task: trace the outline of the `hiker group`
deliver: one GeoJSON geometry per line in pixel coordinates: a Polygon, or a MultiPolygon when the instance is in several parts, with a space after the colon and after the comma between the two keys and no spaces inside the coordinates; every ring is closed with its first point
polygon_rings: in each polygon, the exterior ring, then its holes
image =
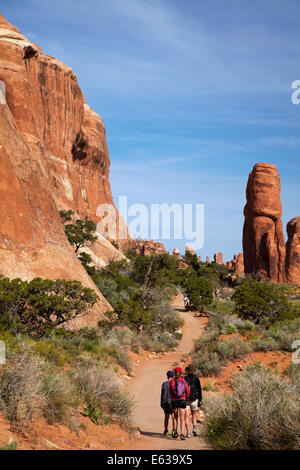
{"type": "Polygon", "coordinates": [[[202,404],[202,391],[199,378],[195,376],[192,366],[188,366],[185,370],[185,377],[181,368],[177,367],[172,371],[167,371],[167,381],[163,382],[161,390],[161,406],[165,414],[164,423],[164,435],[169,436],[168,424],[171,416],[172,422],[172,438],[178,438],[178,427],[180,423],[180,438],[184,440],[191,437],[189,425],[189,416],[188,412],[190,409],[193,429],[192,431],[194,436],[197,436],[197,417],[199,409],[202,404]]]}

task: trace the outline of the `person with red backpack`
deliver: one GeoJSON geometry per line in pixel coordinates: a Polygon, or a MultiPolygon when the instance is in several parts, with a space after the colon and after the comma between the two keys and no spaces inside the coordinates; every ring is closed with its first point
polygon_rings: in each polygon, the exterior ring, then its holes
{"type": "Polygon", "coordinates": [[[174,369],[175,374],[174,378],[170,380],[170,385],[171,405],[174,412],[174,430],[172,433],[172,438],[178,438],[178,431],[177,433],[178,426],[178,414],[180,418],[180,439],[185,440],[184,428],[186,427],[186,401],[190,393],[190,391],[187,383],[183,376],[182,377],[183,371],[179,366],[174,369]]]}

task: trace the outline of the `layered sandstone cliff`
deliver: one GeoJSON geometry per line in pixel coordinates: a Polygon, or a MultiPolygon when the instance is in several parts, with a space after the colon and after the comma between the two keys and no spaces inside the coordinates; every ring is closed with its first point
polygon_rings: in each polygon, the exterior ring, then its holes
{"type": "MultiPolygon", "coordinates": [[[[29,41],[0,14],[0,200],[0,272],[11,277],[21,277],[27,279],[37,276],[52,278],[78,279],[86,286],[96,288],[75,255],[65,236],[59,213],[59,209],[72,209],[81,218],[87,217],[98,223],[101,218],[96,212],[99,205],[105,203],[113,206],[109,177],[110,162],[102,119],[87,105],[72,70],[58,60],[43,54],[39,47],[29,41]]],[[[109,242],[109,227],[105,226],[102,235],[91,249],[95,263],[99,265],[122,256],[109,242]]],[[[77,323],[81,327],[86,321],[94,325],[110,306],[99,292],[100,300],[94,311],[77,323]]],[[[125,233],[127,227],[122,226],[125,233]]]]}
{"type": "Polygon", "coordinates": [[[243,234],[243,242],[245,273],[262,278],[266,278],[274,281],[283,282],[285,279],[285,245],[282,222],[281,218],[282,214],[282,209],[280,197],[280,179],[277,168],[273,165],[265,163],[257,163],[253,169],[249,176],[246,193],[247,203],[244,210],[245,220],[243,234]]]}

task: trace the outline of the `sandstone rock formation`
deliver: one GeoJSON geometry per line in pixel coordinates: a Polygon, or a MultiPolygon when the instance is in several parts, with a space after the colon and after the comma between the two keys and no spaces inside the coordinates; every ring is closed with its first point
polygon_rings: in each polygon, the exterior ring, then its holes
{"type": "Polygon", "coordinates": [[[185,254],[189,254],[194,255],[195,253],[193,247],[189,245],[186,245],[185,250],[185,254]]]}
{"type": "Polygon", "coordinates": [[[214,262],[218,264],[223,264],[223,256],[222,252],[218,252],[220,253],[215,253],[214,256],[214,262]]]}
{"type": "MultiPolygon", "coordinates": [[[[86,103],[75,76],[71,69],[52,57],[44,55],[39,47],[29,41],[0,14],[0,170],[1,190],[0,213],[0,272],[11,277],[30,279],[36,276],[55,278],[78,279],[86,286],[95,287],[75,255],[65,236],[58,210],[71,208],[81,218],[88,217],[97,223],[104,217],[103,213],[97,215],[98,206],[104,203],[113,205],[109,179],[109,169],[110,163],[102,120],[86,103]]],[[[107,240],[110,236],[109,227],[105,227],[98,241],[91,249],[98,264],[108,262],[111,257],[123,257],[107,240]]],[[[99,292],[100,300],[93,312],[77,321],[76,326],[95,325],[110,306],[99,292]]],[[[117,225],[122,225],[123,232],[127,231],[117,213],[117,225]]]]}
{"type": "Polygon", "coordinates": [[[206,259],[206,263],[209,264],[210,264],[210,259],[207,255],[206,259]]]}
{"type": "Polygon", "coordinates": [[[136,254],[139,255],[149,256],[153,254],[166,254],[167,252],[163,243],[157,242],[152,241],[154,240],[132,240],[131,245],[132,249],[135,250],[136,254]]]}
{"type": "Polygon", "coordinates": [[[180,252],[178,248],[174,248],[173,251],[173,255],[180,257],[178,256],[180,256],[180,252]]]}
{"type": "Polygon", "coordinates": [[[202,263],[202,257],[199,255],[198,259],[199,263],[202,263]]]}
{"type": "Polygon", "coordinates": [[[286,272],[287,282],[300,286],[300,217],[296,217],[287,223],[287,228],[288,240],[286,246],[286,272]]]}
{"type": "Polygon", "coordinates": [[[259,277],[281,282],[285,281],[285,245],[281,218],[282,214],[282,208],[280,198],[280,178],[276,166],[265,163],[257,163],[253,169],[249,176],[246,193],[247,201],[244,211],[245,218],[243,234],[243,247],[244,255],[245,273],[259,277]]]}
{"type": "Polygon", "coordinates": [[[226,266],[228,267],[230,271],[238,275],[239,276],[243,276],[245,275],[244,262],[244,257],[243,253],[238,253],[240,254],[234,254],[233,260],[226,262],[226,266]]]}

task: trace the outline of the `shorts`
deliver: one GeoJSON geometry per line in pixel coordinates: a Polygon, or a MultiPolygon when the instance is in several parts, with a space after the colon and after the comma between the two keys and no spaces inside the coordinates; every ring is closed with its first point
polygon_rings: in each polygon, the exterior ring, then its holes
{"type": "Polygon", "coordinates": [[[186,409],[186,400],[180,399],[178,400],[172,400],[172,406],[173,410],[176,409],[180,408],[182,409],[186,409]]]}
{"type": "Polygon", "coordinates": [[[165,405],[163,408],[164,413],[167,414],[172,414],[174,410],[172,409],[171,405],[165,405]]]}
{"type": "Polygon", "coordinates": [[[190,402],[191,401],[187,401],[187,408],[190,409],[192,410],[190,411],[197,411],[199,409],[198,404],[198,399],[195,400],[190,402]]]}

